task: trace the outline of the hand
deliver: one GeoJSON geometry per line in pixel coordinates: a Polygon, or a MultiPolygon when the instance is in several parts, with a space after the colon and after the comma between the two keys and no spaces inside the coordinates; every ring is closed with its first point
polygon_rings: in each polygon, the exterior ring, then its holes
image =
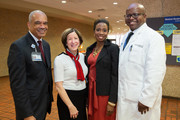
{"type": "Polygon", "coordinates": [[[138,111],[142,113],[141,114],[145,113],[144,114],[149,111],[149,107],[142,104],[143,103],[138,102],[138,111]]]}
{"type": "Polygon", "coordinates": [[[76,119],[78,115],[78,111],[79,112],[75,106],[73,105],[69,107],[70,117],[71,118],[76,119]]]}
{"type": "Polygon", "coordinates": [[[106,115],[109,116],[114,112],[114,107],[116,106],[112,106],[108,104],[107,105],[106,115]]]}
{"type": "Polygon", "coordinates": [[[33,116],[28,117],[24,118],[24,120],[35,120],[37,119],[33,116]]]}

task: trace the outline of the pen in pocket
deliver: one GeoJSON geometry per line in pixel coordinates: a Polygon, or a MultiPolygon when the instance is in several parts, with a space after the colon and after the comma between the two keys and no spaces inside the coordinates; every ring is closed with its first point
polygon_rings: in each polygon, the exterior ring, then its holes
{"type": "Polygon", "coordinates": [[[133,45],[130,46],[130,51],[132,51],[132,49],[133,45]]]}

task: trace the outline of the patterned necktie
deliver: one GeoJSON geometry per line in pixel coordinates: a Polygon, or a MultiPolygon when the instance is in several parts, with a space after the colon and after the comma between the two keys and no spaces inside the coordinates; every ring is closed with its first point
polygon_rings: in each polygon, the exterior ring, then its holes
{"type": "Polygon", "coordinates": [[[134,33],[132,32],[131,31],[128,35],[128,36],[124,44],[123,49],[124,50],[129,41],[129,40],[134,33]]]}
{"type": "Polygon", "coordinates": [[[36,41],[39,43],[39,47],[43,58],[44,62],[46,62],[44,52],[42,48],[42,41],[36,41]]]}

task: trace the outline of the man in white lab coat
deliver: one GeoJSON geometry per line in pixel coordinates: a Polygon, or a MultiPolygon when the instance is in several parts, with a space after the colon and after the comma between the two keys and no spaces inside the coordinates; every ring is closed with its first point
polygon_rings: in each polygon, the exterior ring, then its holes
{"type": "Polygon", "coordinates": [[[120,47],[119,66],[118,100],[117,107],[117,111],[116,120],[160,120],[160,115],[161,111],[160,111],[162,95],[162,87],[161,87],[164,77],[166,69],[166,63],[165,42],[163,37],[158,33],[146,25],[146,16],[145,9],[143,5],[137,3],[133,3],[127,8],[125,17],[125,21],[127,25],[128,25],[130,29],[128,33],[124,37],[124,39],[120,47]],[[127,37],[130,32],[134,32],[133,33],[127,43],[127,37]]]}

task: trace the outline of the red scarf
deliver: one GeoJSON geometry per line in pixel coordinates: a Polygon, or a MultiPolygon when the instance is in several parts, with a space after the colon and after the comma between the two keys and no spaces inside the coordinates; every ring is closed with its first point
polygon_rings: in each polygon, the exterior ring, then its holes
{"type": "Polygon", "coordinates": [[[76,68],[77,72],[77,80],[85,81],[83,80],[85,80],[83,72],[81,65],[78,60],[79,60],[79,54],[78,54],[75,56],[67,50],[66,51],[66,52],[71,58],[75,63],[76,68]]]}

